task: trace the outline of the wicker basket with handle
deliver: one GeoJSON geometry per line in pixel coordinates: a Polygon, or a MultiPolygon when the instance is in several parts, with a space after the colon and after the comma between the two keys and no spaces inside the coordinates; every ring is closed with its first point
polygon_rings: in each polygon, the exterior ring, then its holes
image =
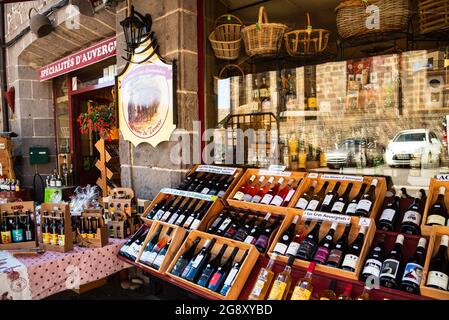
{"type": "Polygon", "coordinates": [[[213,32],[209,35],[209,40],[214,51],[215,56],[219,59],[228,60],[235,60],[239,57],[240,53],[242,38],[241,31],[243,24],[241,20],[237,17],[233,15],[227,14],[228,15],[223,15],[218,18],[215,23],[215,28],[213,32]],[[227,23],[218,24],[226,19],[227,23]]]}
{"type": "Polygon", "coordinates": [[[449,30],[449,0],[419,0],[419,9],[420,31],[421,34],[427,34],[433,32],[445,31],[449,30]]]}
{"type": "Polygon", "coordinates": [[[307,13],[308,28],[306,29],[295,30],[287,33],[284,35],[286,49],[289,55],[294,56],[301,56],[318,54],[322,52],[327,48],[329,41],[330,31],[323,29],[312,29],[311,21],[309,13],[307,13]]]}
{"type": "Polygon", "coordinates": [[[351,38],[370,34],[397,31],[404,31],[407,29],[410,17],[409,0],[344,0],[336,9],[338,34],[344,39],[351,38]],[[377,12],[376,8],[371,5],[379,7],[378,11],[380,22],[378,28],[374,23],[377,12]]]}
{"type": "Polygon", "coordinates": [[[265,8],[261,5],[259,12],[259,16],[258,23],[245,27],[242,31],[243,39],[247,54],[252,57],[258,55],[273,55],[277,54],[281,47],[284,34],[288,28],[286,25],[277,23],[269,23],[265,8]]]}

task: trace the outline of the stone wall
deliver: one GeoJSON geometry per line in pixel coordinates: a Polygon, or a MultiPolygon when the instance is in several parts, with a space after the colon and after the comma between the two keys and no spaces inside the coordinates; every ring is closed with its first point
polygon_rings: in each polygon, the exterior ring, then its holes
{"type": "MultiPolygon", "coordinates": [[[[161,56],[169,61],[176,60],[178,73],[177,78],[178,128],[193,132],[193,121],[198,120],[198,75],[197,32],[197,0],[172,0],[156,1],[136,0],[132,3],[141,14],[151,14],[153,21],[152,31],[154,31],[159,43],[161,56]]],[[[151,145],[143,144],[135,148],[121,137],[120,148],[122,183],[123,187],[132,187],[140,198],[153,198],[162,187],[169,187],[178,185],[186,170],[182,166],[173,164],[170,160],[170,150],[175,142],[164,142],[154,149],[151,145]]],[[[121,4],[117,14],[118,71],[123,70],[127,62],[120,58],[125,55],[123,51],[125,46],[123,30],[119,23],[126,17],[127,11],[125,4],[121,4]]]]}

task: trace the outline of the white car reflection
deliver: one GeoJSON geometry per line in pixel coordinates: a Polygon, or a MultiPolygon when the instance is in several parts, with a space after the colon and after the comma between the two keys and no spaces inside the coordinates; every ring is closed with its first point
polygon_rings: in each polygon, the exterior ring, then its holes
{"type": "Polygon", "coordinates": [[[385,155],[386,162],[390,167],[401,166],[421,167],[423,165],[436,164],[437,166],[440,162],[442,148],[442,144],[434,132],[433,132],[428,129],[416,129],[412,130],[407,130],[399,132],[388,144],[385,155]]]}

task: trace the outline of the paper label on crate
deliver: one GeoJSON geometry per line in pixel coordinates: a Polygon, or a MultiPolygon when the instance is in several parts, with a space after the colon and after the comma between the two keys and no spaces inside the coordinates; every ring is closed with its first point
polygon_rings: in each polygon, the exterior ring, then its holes
{"type": "Polygon", "coordinates": [[[292,172],[286,172],[267,170],[260,170],[259,172],[259,176],[275,176],[286,177],[290,177],[292,174],[292,172]]]}
{"type": "Polygon", "coordinates": [[[218,174],[223,175],[234,175],[237,170],[237,168],[227,167],[212,166],[206,165],[201,165],[197,168],[196,172],[202,172],[218,174]]]}
{"type": "Polygon", "coordinates": [[[270,165],[270,168],[269,166],[268,171],[284,172],[286,170],[287,166],[283,165],[270,165]]]}
{"type": "Polygon", "coordinates": [[[309,179],[317,179],[319,175],[317,174],[319,173],[309,173],[308,176],[309,179]]]}
{"type": "Polygon", "coordinates": [[[438,174],[440,175],[436,175],[436,179],[439,181],[449,181],[449,174],[438,174]]]}
{"type": "Polygon", "coordinates": [[[216,196],[207,195],[199,193],[186,191],[168,188],[163,188],[160,193],[167,194],[177,196],[192,198],[211,202],[215,201],[219,198],[216,196]]]}
{"type": "Polygon", "coordinates": [[[331,180],[348,181],[363,182],[364,180],[365,179],[361,176],[357,176],[341,175],[323,175],[322,174],[321,179],[326,180],[331,180]]]}
{"type": "Polygon", "coordinates": [[[359,226],[364,227],[369,227],[371,223],[371,219],[367,218],[362,218],[364,217],[360,218],[359,222],[359,226]]]}
{"type": "Polygon", "coordinates": [[[306,210],[303,215],[303,220],[305,219],[325,221],[336,222],[340,224],[346,224],[346,225],[351,223],[351,217],[349,216],[334,214],[316,211],[306,210]]]}

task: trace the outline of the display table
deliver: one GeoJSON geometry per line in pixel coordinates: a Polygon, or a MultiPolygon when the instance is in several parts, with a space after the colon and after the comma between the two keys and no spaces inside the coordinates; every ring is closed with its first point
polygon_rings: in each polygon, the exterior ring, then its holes
{"type": "Polygon", "coordinates": [[[109,239],[109,244],[102,248],[83,248],[76,246],[73,251],[66,253],[47,252],[39,256],[33,257],[21,257],[15,258],[5,251],[0,251],[0,299],[29,299],[38,300],[66,290],[76,289],[80,286],[102,279],[129,267],[130,265],[118,259],[117,255],[119,248],[128,240],[113,239],[109,239]]]}

